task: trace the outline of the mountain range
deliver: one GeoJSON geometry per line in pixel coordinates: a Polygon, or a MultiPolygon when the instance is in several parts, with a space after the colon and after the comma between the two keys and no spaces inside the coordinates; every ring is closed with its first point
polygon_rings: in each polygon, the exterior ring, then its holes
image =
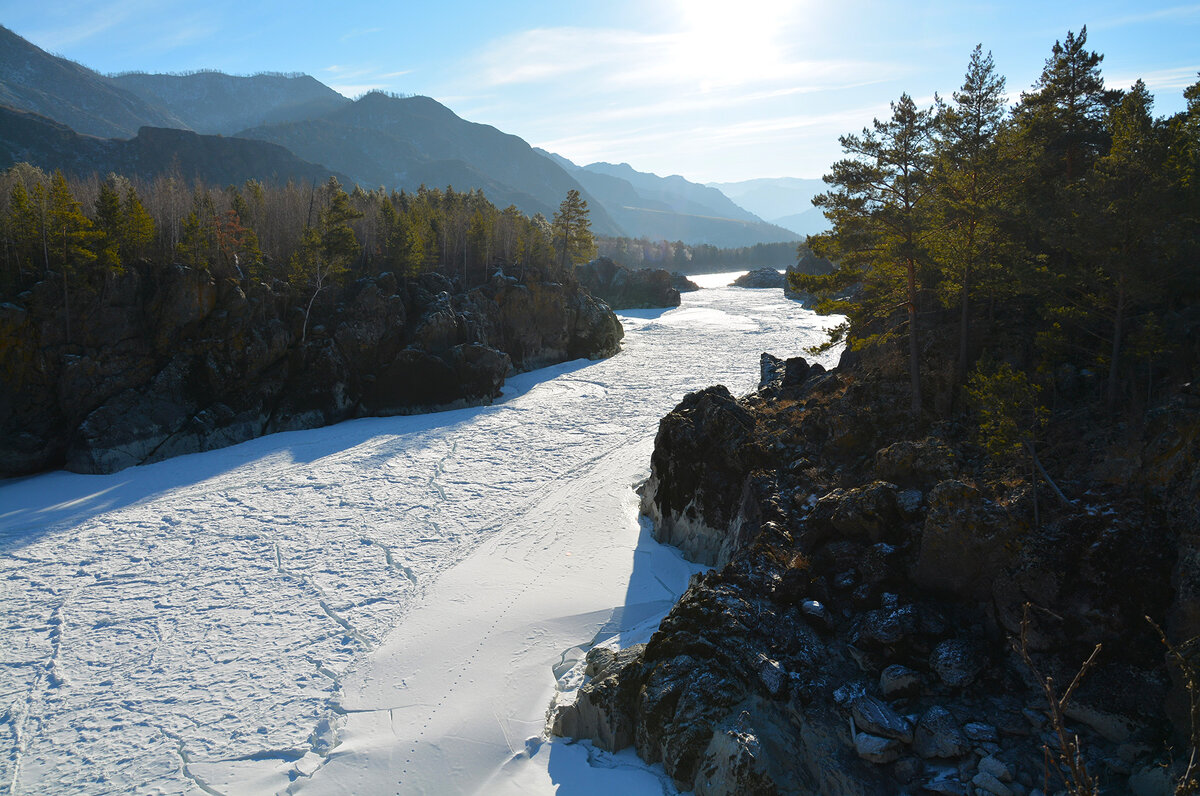
{"type": "Polygon", "coordinates": [[[0,168],[21,161],[80,175],[113,171],[147,177],[176,168],[183,177],[222,185],[248,179],[313,181],[336,176],[344,182],[393,190],[452,185],[458,190],[481,189],[493,203],[550,217],[570,189],[578,190],[589,203],[593,231],[598,235],[641,237],[732,247],[802,238],[790,225],[767,223],[754,209],[713,187],[637,171],[627,164],[594,163],[583,167],[487,125],[466,121],[430,97],[369,93],[353,102],[308,75],[271,73],[237,77],[212,71],[178,75],[135,73],[107,76],[46,52],[0,25],[0,168]]]}
{"type": "Polygon", "coordinates": [[[793,178],[765,178],[737,182],[707,183],[708,187],[716,189],[752,213],[802,236],[823,232],[830,227],[821,210],[812,205],[812,198],[826,190],[824,180],[793,178]]]}

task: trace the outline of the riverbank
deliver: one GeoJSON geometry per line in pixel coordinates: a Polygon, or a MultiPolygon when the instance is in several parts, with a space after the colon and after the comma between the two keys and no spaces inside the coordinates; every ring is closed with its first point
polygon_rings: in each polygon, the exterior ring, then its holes
{"type": "MultiPolygon", "coordinates": [[[[497,628],[516,628],[527,613],[526,633],[497,631],[484,655],[468,668],[461,653],[422,668],[422,692],[477,711],[478,727],[510,727],[502,742],[470,746],[467,760],[438,760],[435,748],[466,714],[441,712],[422,741],[429,778],[448,763],[480,786],[526,749],[524,727],[546,709],[564,651],[591,641],[624,599],[645,543],[633,518],[634,485],[648,475],[649,446],[661,417],[687,393],[721,380],[737,393],[754,389],[759,352],[797,350],[829,323],[776,294],[717,287],[685,295],[681,309],[621,312],[625,350],[608,360],[571,362],[509,378],[496,404],[421,416],[360,419],[320,429],[284,433],[99,477],[55,472],[0,484],[0,575],[4,599],[3,625],[13,665],[0,670],[3,692],[13,694],[0,776],[17,793],[47,791],[90,793],[155,789],[168,794],[196,792],[196,778],[239,784],[243,792],[264,793],[331,780],[309,776],[340,754],[367,714],[347,714],[342,700],[355,698],[354,711],[369,707],[347,687],[392,640],[451,620],[455,611],[499,612],[486,591],[438,590],[483,545],[505,541],[563,570],[563,582],[589,578],[588,559],[613,561],[593,596],[545,598],[578,601],[541,615],[516,605],[497,628]],[[563,541],[520,540],[546,495],[563,489],[576,496],[580,512],[595,491],[614,513],[562,528],[563,541]],[[533,692],[497,679],[517,654],[539,679],[533,692]],[[572,480],[611,472],[613,483],[573,492],[572,480]],[[489,707],[513,702],[500,722],[489,707]]],[[[555,772],[583,748],[552,743],[538,751],[529,773],[547,759],[542,787],[553,793],[555,772]]],[[[408,719],[396,726],[396,745],[381,741],[369,759],[383,771],[402,761],[390,753],[412,730],[408,719]]],[[[515,552],[509,574],[530,571],[515,552]]],[[[496,564],[492,585],[506,577],[496,564]]]]}

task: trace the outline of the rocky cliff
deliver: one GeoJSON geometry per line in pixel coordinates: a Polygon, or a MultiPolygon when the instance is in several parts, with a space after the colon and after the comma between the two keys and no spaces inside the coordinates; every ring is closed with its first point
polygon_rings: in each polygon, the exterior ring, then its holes
{"type": "Polygon", "coordinates": [[[1167,794],[1187,740],[1186,700],[1147,615],[1177,642],[1200,634],[1195,540],[1200,522],[1200,396],[1180,392],[1138,428],[1115,430],[1083,418],[1059,430],[1053,468],[1071,499],[1063,504],[1021,477],[999,477],[957,422],[921,427],[906,413],[902,382],[884,377],[855,356],[833,371],[763,355],[761,389],[739,400],[718,386],[688,396],[661,423],[642,504],[660,539],[717,568],[696,578],[648,643],[620,651],[593,649],[579,698],[552,713],[551,729],[614,750],[632,745],[646,761],[661,763],[679,787],[701,794],[1036,794],[1062,791],[1056,763],[1063,747],[1036,669],[1060,696],[1098,643],[1095,663],[1063,706],[1063,739],[1078,738],[1079,760],[1105,793],[1167,794]]]}
{"type": "Polygon", "coordinates": [[[601,257],[576,268],[576,277],[592,294],[616,309],[677,307],[681,304],[680,290],[675,286],[676,278],[665,270],[657,269],[645,269],[631,270],[606,257],[601,257]]]}
{"type": "Polygon", "coordinates": [[[582,291],[558,283],[500,278],[464,294],[445,278],[431,273],[405,284],[387,273],[318,295],[308,321],[284,286],[243,283],[182,266],[162,267],[144,263],[96,284],[76,286],[68,325],[58,280],[44,281],[0,309],[0,477],[60,466],[79,472],[108,472],[181,454],[216,448],[277,431],[316,427],[359,416],[397,414],[486,402],[498,395],[506,374],[579,357],[603,357],[617,352],[623,331],[611,311],[582,291]]]}

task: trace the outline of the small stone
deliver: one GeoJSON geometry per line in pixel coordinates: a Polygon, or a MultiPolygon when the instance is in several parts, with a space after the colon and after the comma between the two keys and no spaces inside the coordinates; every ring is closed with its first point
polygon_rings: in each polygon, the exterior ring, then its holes
{"type": "Polygon", "coordinates": [[[789,679],[787,671],[777,662],[760,653],[758,657],[758,673],[761,681],[769,694],[773,696],[779,696],[785,693],[789,679]]]}
{"type": "Polygon", "coordinates": [[[905,696],[917,692],[920,688],[921,682],[919,673],[908,667],[898,664],[894,664],[885,668],[880,675],[880,687],[885,697],[905,696]]]}
{"type": "Polygon", "coordinates": [[[913,748],[922,758],[953,758],[962,756],[971,750],[971,745],[961,730],[954,716],[945,708],[938,706],[933,706],[918,721],[914,734],[913,748]]]}
{"type": "Polygon", "coordinates": [[[913,726],[909,720],[901,716],[885,703],[869,695],[863,695],[851,703],[851,713],[857,726],[868,733],[908,743],[913,741],[913,726]]]}
{"type": "Polygon", "coordinates": [[[980,760],[978,767],[979,771],[990,775],[1002,782],[1008,783],[1014,779],[1011,771],[1007,765],[1002,761],[993,756],[987,756],[980,760]]]}
{"type": "Polygon", "coordinates": [[[902,750],[902,744],[899,740],[880,737],[861,732],[855,735],[855,749],[860,758],[876,764],[882,764],[889,763],[898,759],[902,750]]]}
{"type": "Polygon", "coordinates": [[[994,743],[998,741],[998,733],[996,728],[991,725],[980,722],[969,722],[962,727],[964,732],[969,739],[978,743],[994,743]]]}
{"type": "Polygon", "coordinates": [[[1013,791],[994,776],[985,772],[981,772],[972,777],[972,783],[977,787],[988,793],[998,796],[1014,796],[1013,791]]]}
{"type": "Polygon", "coordinates": [[[948,796],[969,796],[968,785],[957,778],[953,770],[942,770],[934,777],[923,783],[922,788],[926,792],[948,796]]]}
{"type": "Polygon", "coordinates": [[[984,665],[972,643],[956,639],[951,639],[939,643],[930,656],[930,666],[944,683],[953,688],[962,688],[972,684],[984,665]]]}
{"type": "Polygon", "coordinates": [[[903,516],[908,520],[914,520],[919,514],[923,498],[921,491],[914,489],[906,489],[896,493],[896,504],[903,516]]]}
{"type": "Polygon", "coordinates": [[[826,632],[833,632],[834,628],[833,618],[831,614],[824,604],[816,600],[809,599],[802,602],[799,609],[804,617],[819,630],[826,632]]]}

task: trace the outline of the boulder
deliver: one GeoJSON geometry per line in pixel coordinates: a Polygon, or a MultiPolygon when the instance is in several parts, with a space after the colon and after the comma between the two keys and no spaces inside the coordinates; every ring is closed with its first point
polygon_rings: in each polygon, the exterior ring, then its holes
{"type": "Polygon", "coordinates": [[[980,600],[990,596],[995,577],[1014,561],[1019,548],[1015,541],[1028,529],[1024,519],[1010,514],[984,498],[976,488],[957,480],[946,480],[935,486],[927,496],[928,508],[921,537],[919,554],[912,574],[915,582],[922,587],[948,592],[962,598],[980,600]]]}
{"type": "Polygon", "coordinates": [[[671,286],[681,293],[699,291],[701,288],[686,275],[680,272],[671,272],[671,286]]]}
{"type": "Polygon", "coordinates": [[[983,668],[984,662],[981,654],[973,642],[956,639],[951,639],[940,642],[930,654],[930,667],[937,675],[941,681],[952,688],[963,688],[971,684],[983,668]]]}
{"type": "Polygon", "coordinates": [[[759,455],[754,439],[754,417],[737,402],[725,387],[718,385],[686,396],[679,405],[660,421],[651,463],[651,475],[645,486],[641,503],[642,511],[654,521],[654,535],[658,541],[679,547],[690,560],[711,565],[718,563],[723,545],[741,501],[743,485],[759,455]]]}
{"type": "Polygon", "coordinates": [[[850,712],[858,729],[879,737],[894,739],[907,744],[913,741],[913,726],[911,722],[897,713],[886,703],[874,697],[864,694],[850,702],[850,712]]]}
{"type": "MultiPolygon", "coordinates": [[[[662,269],[645,269],[631,270],[606,257],[602,257],[577,267],[575,273],[577,279],[591,294],[617,309],[677,307],[681,304],[680,291],[674,284],[677,280],[675,276],[662,269]]],[[[694,290],[700,289],[684,277],[684,281],[694,290]]]]}
{"type": "Polygon", "coordinates": [[[953,715],[945,707],[935,706],[928,709],[919,719],[914,732],[913,749],[923,758],[957,758],[969,753],[972,747],[969,740],[962,731],[953,715]]]}
{"type": "Polygon", "coordinates": [[[778,270],[773,268],[764,267],[752,270],[736,278],[731,284],[732,286],[755,289],[777,289],[786,287],[786,276],[778,270]]]}

